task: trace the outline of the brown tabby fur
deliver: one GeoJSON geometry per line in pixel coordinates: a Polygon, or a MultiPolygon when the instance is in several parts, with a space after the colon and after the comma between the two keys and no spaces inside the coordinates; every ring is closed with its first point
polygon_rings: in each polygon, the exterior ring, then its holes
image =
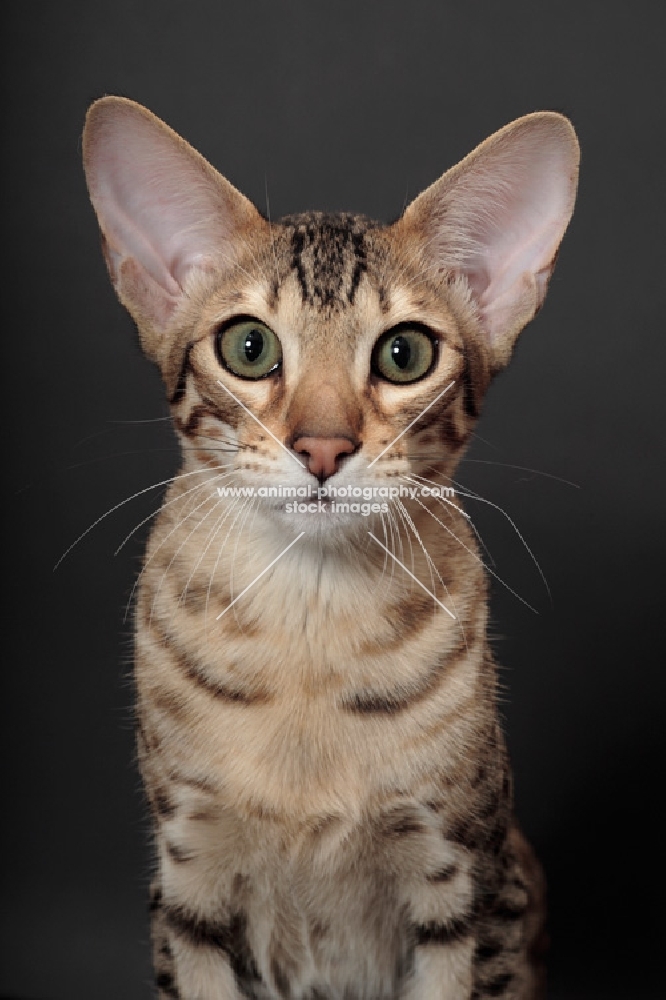
{"type": "MultiPolygon", "coordinates": [[[[342,466],[340,483],[415,485],[414,475],[448,485],[471,435],[489,379],[507,360],[516,335],[540,302],[523,305],[502,341],[489,345],[468,281],[428,255],[427,193],[394,224],[384,227],[358,216],[309,214],[269,223],[221,178],[224,204],[233,205],[234,233],[217,265],[191,269],[174,306],[132,257],[106,250],[117,293],[136,319],[145,351],[161,366],[183,455],[182,476],[173,479],[150,537],[136,603],[136,710],[140,767],[154,818],[157,866],[152,895],[154,959],[159,996],[187,1000],[435,1000],[490,997],[537,998],[543,991],[544,891],[540,868],[513,819],[511,777],[497,711],[496,670],[487,636],[487,583],[476,540],[458,499],[393,502],[388,515],[293,518],[261,501],[218,497],[216,486],[303,483],[308,475],[220,385],[220,380],[287,448],[301,435],[350,439],[360,450],[342,466]],[[283,346],[284,374],[255,381],[240,380],[222,367],[215,350],[215,330],[234,316],[253,316],[275,331],[283,346]],[[435,371],[411,385],[393,385],[368,374],[370,350],[382,332],[407,321],[425,325],[440,341],[435,371]],[[369,537],[371,530],[454,615],[447,614],[369,537]],[[368,470],[367,466],[452,380],[455,385],[368,470]],[[220,615],[303,529],[306,534],[219,619],[220,615]]],[[[147,111],[110,97],[92,106],[84,140],[89,175],[94,140],[120,108],[167,132],[147,111]]],[[[195,161],[207,179],[215,173],[203,160],[195,161]]],[[[169,132],[190,160],[198,155],[169,132]]]]}

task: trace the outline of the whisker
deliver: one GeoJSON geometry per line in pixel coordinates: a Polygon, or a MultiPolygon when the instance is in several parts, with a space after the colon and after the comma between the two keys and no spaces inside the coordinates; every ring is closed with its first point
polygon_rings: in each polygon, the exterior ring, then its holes
{"type": "MultiPolygon", "coordinates": [[[[164,582],[175,560],[192,536],[205,522],[208,518],[223,502],[222,497],[216,501],[211,509],[199,519],[192,529],[181,542],[173,554],[165,570],[155,591],[151,605],[151,610],[148,624],[151,624],[157,600],[164,582]]],[[[208,495],[204,500],[193,509],[186,517],[182,519],[178,527],[187,519],[193,515],[212,498],[208,495]]]]}
{"type": "MultiPolygon", "coordinates": [[[[446,497],[432,497],[445,509],[452,509],[466,520],[469,524],[482,548],[490,561],[491,565],[495,565],[495,561],[488,547],[482,537],[469,513],[446,497]]],[[[434,481],[416,473],[412,473],[412,476],[406,476],[400,477],[408,481],[420,486],[419,480],[434,487],[440,487],[434,481]]]]}
{"type": "Polygon", "coordinates": [[[208,534],[206,543],[183,588],[178,600],[178,604],[182,604],[190,584],[194,576],[206,554],[225,518],[228,514],[228,511],[223,509],[222,512],[211,529],[208,534]]]}
{"type": "Polygon", "coordinates": [[[543,582],[549,597],[552,603],[552,597],[550,589],[544,573],[537,559],[513,520],[507,512],[500,506],[473,492],[464,492],[464,488],[458,483],[452,480],[455,484],[457,493],[462,496],[471,499],[484,503],[497,510],[506,518],[515,532],[529,555],[537,570],[543,582]]]}
{"type": "MultiPolygon", "coordinates": [[[[206,599],[204,614],[204,634],[207,636],[208,611],[212,586],[219,562],[231,532],[238,518],[249,502],[249,498],[245,497],[242,501],[240,508],[229,527],[226,535],[218,551],[216,559],[210,576],[206,599]]],[[[237,504],[237,500],[235,500],[229,511],[229,515],[237,504]]]]}
{"type": "MultiPolygon", "coordinates": [[[[254,506],[256,514],[255,499],[259,498],[252,497],[249,504],[247,506],[247,510],[243,515],[238,531],[232,557],[229,577],[230,589],[230,597],[233,597],[233,585],[234,569],[241,535],[247,519],[254,506]]],[[[234,618],[240,631],[242,631],[242,626],[238,618],[238,608],[234,605],[233,610],[234,618]]]]}
{"type": "MultiPolygon", "coordinates": [[[[411,530],[419,544],[425,556],[430,576],[431,590],[435,594],[435,581],[433,571],[432,561],[413,522],[404,504],[397,498],[395,502],[397,508],[406,527],[407,533],[411,530]]],[[[439,578],[441,583],[441,577],[437,574],[439,578]]],[[[414,563],[411,568],[414,570],[414,563]]]]}
{"type": "MultiPolygon", "coordinates": [[[[383,524],[386,516],[386,523],[384,527],[385,532],[388,531],[389,538],[385,539],[387,547],[391,552],[395,552],[394,543],[394,531],[393,516],[389,506],[386,515],[381,515],[383,524]]],[[[386,579],[386,595],[390,593],[392,587],[395,562],[391,558],[389,568],[389,573],[386,579]]],[[[388,554],[384,552],[385,560],[384,572],[386,567],[386,559],[388,559],[388,554]]]]}
{"type": "MultiPolygon", "coordinates": [[[[390,547],[394,555],[396,554],[396,548],[399,552],[400,561],[405,563],[405,557],[403,545],[398,522],[395,513],[390,504],[388,513],[392,530],[392,544],[390,547]]],[[[391,584],[395,573],[395,562],[392,558],[391,563],[391,584]]]]}
{"type": "Polygon", "coordinates": [[[456,542],[492,576],[514,596],[534,613],[538,615],[538,611],[531,605],[507,583],[489,566],[484,562],[478,554],[472,550],[446,525],[418,498],[414,498],[414,501],[422,507],[446,532],[454,538],[456,542]]]}
{"type": "Polygon", "coordinates": [[[83,531],[71,544],[60,557],[54,566],[53,571],[55,572],[60,564],[78,543],[104,519],[134,499],[162,486],[167,485],[177,480],[211,471],[208,469],[198,469],[187,473],[181,473],[153,484],[138,491],[116,504],[110,508],[83,531]]]}
{"type": "Polygon", "coordinates": [[[140,419],[112,419],[107,421],[108,423],[115,424],[126,425],[149,424],[160,422],[169,421],[173,420],[171,414],[160,417],[140,419]]]}
{"type": "Polygon", "coordinates": [[[411,571],[415,576],[415,561],[413,548],[411,539],[411,535],[404,516],[404,507],[399,500],[394,499],[393,504],[401,523],[402,523],[405,528],[405,535],[410,549],[411,571]]]}
{"type": "MultiPolygon", "coordinates": [[[[133,598],[134,594],[146,570],[154,558],[173,533],[178,530],[187,519],[197,508],[192,508],[178,520],[176,524],[172,527],[156,546],[148,558],[144,560],[142,567],[132,587],[125,609],[123,621],[125,623],[133,598]]],[[[207,479],[201,486],[205,486],[209,485],[211,480],[207,479]]],[[[182,499],[184,494],[177,499],[182,499]]],[[[187,491],[188,493],[193,491],[187,491]]]]}
{"type": "MultiPolygon", "coordinates": [[[[404,504],[398,500],[399,505],[402,509],[415,536],[418,541],[427,561],[430,573],[431,587],[434,596],[436,591],[433,573],[436,575],[447,597],[447,606],[450,603],[455,615],[455,620],[459,622],[463,640],[467,649],[469,649],[465,630],[462,618],[458,611],[455,601],[429,553],[413,520],[409,514],[404,504]]],[[[432,611],[435,613],[435,606],[432,611]]]]}
{"type": "Polygon", "coordinates": [[[171,500],[165,502],[137,524],[128,534],[123,540],[114,552],[114,556],[117,556],[120,551],[134,534],[148,521],[157,515],[160,511],[173,504],[179,501],[192,492],[198,491],[214,482],[233,474],[234,473],[226,473],[213,477],[213,479],[197,485],[188,490],[171,500]]]}
{"type": "Polygon", "coordinates": [[[510,469],[531,473],[531,474],[554,480],[577,489],[581,489],[581,485],[560,476],[540,470],[513,464],[496,461],[468,458],[466,457],[462,460],[461,465],[467,462],[471,463],[498,466],[510,469]]]}
{"type": "MultiPolygon", "coordinates": [[[[380,522],[384,539],[384,543],[387,548],[389,547],[386,524],[384,514],[380,512],[380,522]]],[[[384,583],[384,579],[389,557],[387,552],[385,550],[382,569],[380,579],[380,583],[384,583]]]]}

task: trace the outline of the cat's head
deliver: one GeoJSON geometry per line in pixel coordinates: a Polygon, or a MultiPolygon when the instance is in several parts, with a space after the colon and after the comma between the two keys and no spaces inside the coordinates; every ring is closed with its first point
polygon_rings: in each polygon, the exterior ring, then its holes
{"type": "MultiPolygon", "coordinates": [[[[378,489],[417,474],[450,476],[466,444],[490,378],[507,363],[519,332],[540,308],[575,198],[579,153],[573,126],[558,113],[537,113],[518,119],[491,137],[414,200],[395,223],[385,226],[356,215],[310,213],[270,222],[186,142],[144,108],[126,99],[110,97],[97,101],[89,110],[84,133],[84,162],[90,194],[99,221],[107,264],[117,295],[136,321],[145,353],[160,365],[189,465],[222,466],[233,487],[333,488],[378,489]]],[[[266,515],[318,532],[320,517],[287,515],[283,494],[261,500],[266,515]]],[[[344,526],[348,515],[336,515],[335,522],[344,526]]]]}

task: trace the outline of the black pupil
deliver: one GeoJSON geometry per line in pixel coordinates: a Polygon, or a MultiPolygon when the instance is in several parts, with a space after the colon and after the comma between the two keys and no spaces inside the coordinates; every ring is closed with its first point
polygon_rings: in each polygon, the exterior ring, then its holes
{"type": "Polygon", "coordinates": [[[391,345],[391,357],[395,364],[401,369],[405,369],[409,364],[411,357],[411,349],[408,340],[402,336],[397,336],[393,341],[391,345]]]}
{"type": "Polygon", "coordinates": [[[250,363],[256,361],[263,351],[264,345],[264,338],[262,332],[254,327],[246,334],[243,346],[246,359],[250,363]]]}

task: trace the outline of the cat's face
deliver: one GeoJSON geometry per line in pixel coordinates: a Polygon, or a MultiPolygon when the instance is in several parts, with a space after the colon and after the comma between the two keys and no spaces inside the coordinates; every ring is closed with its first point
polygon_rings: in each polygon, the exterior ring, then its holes
{"type": "Polygon", "coordinates": [[[272,497],[259,497],[262,509],[306,532],[352,530],[362,519],[331,499],[349,500],[348,487],[355,489],[355,502],[386,509],[387,486],[399,486],[409,473],[451,472],[468,435],[491,362],[474,332],[466,290],[450,286],[441,274],[424,274],[412,247],[394,232],[357,217],[310,215],[278,223],[240,254],[236,269],[215,277],[198,303],[172,403],[175,422],[194,461],[217,465],[223,453],[233,487],[274,488],[272,497]],[[285,491],[298,490],[308,510],[300,513],[289,506],[285,491]]]}
{"type": "Polygon", "coordinates": [[[108,266],[118,294],[136,320],[146,351],[162,368],[188,468],[219,469],[223,488],[254,489],[261,515],[313,535],[348,535],[368,526],[344,504],[369,504],[368,517],[382,513],[390,486],[407,488],[413,475],[447,481],[462,453],[491,375],[507,361],[517,334],[542,303],[558,246],[573,206],[577,164],[577,143],[567,119],[551,114],[527,116],[497,134],[415,200],[396,223],[385,227],[358,216],[308,214],[271,223],[182,140],[140,106],[114,97],[97,102],[89,113],[84,140],[87,178],[104,237],[108,266]]]}

